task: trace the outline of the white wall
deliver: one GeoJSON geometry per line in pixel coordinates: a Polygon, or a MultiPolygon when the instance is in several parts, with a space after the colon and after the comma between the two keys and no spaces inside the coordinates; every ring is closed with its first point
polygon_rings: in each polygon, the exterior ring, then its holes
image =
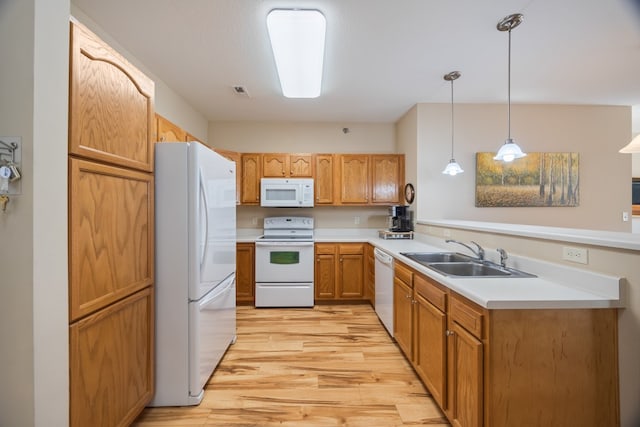
{"type": "Polygon", "coordinates": [[[209,128],[208,141],[211,146],[242,152],[341,153],[392,153],[396,152],[394,124],[390,123],[322,123],[266,122],[209,122],[209,128]],[[348,132],[344,133],[343,128],[348,128],[348,132]]]}
{"type": "Polygon", "coordinates": [[[497,208],[475,208],[475,152],[495,152],[507,137],[506,106],[491,104],[464,104],[456,106],[455,157],[466,172],[454,177],[442,175],[442,170],[450,158],[450,104],[418,104],[417,154],[416,158],[419,190],[417,201],[418,219],[460,219],[620,231],[631,231],[631,222],[622,222],[622,211],[631,212],[630,191],[631,157],[617,152],[630,139],[630,107],[546,105],[512,105],[512,136],[526,152],[578,152],[580,156],[580,203],[579,207],[497,208]]]}
{"type": "Polygon", "coordinates": [[[68,426],[68,394],[67,227],[66,176],[67,140],[68,22],[69,0],[3,0],[0,4],[0,52],[3,62],[0,77],[0,127],[2,135],[22,137],[22,195],[12,196],[6,212],[0,212],[0,272],[0,336],[2,360],[0,368],[0,426],[68,426]]]}

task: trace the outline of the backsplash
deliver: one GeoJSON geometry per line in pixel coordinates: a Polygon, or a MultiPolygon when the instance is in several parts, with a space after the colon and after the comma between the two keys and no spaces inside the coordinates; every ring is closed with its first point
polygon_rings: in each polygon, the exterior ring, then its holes
{"type": "Polygon", "coordinates": [[[310,208],[265,208],[257,206],[243,206],[241,205],[237,207],[236,216],[238,228],[250,228],[263,229],[263,218],[274,216],[303,216],[314,217],[315,228],[372,228],[385,229],[387,226],[388,206],[373,207],[325,206],[310,208]]]}

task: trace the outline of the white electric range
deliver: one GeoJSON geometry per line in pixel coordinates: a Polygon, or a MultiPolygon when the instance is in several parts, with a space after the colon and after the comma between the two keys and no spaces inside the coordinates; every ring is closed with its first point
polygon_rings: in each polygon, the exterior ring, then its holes
{"type": "Polygon", "coordinates": [[[269,217],[264,219],[264,235],[256,240],[255,263],[255,274],[256,282],[255,307],[314,307],[314,219],[309,217],[269,217]]]}

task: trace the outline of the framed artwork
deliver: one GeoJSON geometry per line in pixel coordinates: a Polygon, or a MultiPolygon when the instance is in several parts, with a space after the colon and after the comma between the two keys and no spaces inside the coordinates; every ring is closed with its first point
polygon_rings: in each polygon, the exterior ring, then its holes
{"type": "Polygon", "coordinates": [[[477,152],[476,157],[476,207],[574,207],[579,205],[580,188],[579,175],[579,153],[563,152],[535,152],[509,163],[493,160],[495,153],[489,152],[477,152]]]}

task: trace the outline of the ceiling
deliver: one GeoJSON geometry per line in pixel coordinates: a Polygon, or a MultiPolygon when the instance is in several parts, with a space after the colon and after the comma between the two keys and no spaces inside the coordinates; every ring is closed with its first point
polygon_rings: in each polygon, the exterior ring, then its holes
{"type": "Polygon", "coordinates": [[[512,103],[536,103],[640,105],[640,5],[638,0],[446,0],[108,0],[72,0],[73,4],[93,20],[150,70],[209,120],[372,122],[394,122],[416,103],[450,103],[450,84],[442,79],[445,73],[458,69],[463,76],[454,83],[455,103],[506,103],[508,34],[495,29],[497,22],[506,15],[518,12],[524,14],[524,22],[512,32],[512,103]],[[266,13],[276,7],[316,8],[323,12],[327,20],[327,38],[322,95],[315,99],[287,99],[282,96],[266,30],[266,13]],[[250,97],[238,95],[231,89],[237,85],[245,86],[250,97]]]}

